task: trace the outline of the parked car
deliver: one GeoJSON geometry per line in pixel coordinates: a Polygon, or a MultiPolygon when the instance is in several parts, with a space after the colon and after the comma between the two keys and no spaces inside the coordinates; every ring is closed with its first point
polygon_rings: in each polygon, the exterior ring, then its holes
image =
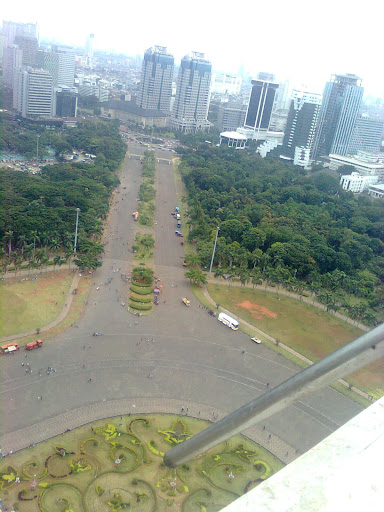
{"type": "Polygon", "coordinates": [[[260,344],[261,342],[261,340],[255,337],[251,337],[251,341],[252,341],[257,344],[260,344]]]}

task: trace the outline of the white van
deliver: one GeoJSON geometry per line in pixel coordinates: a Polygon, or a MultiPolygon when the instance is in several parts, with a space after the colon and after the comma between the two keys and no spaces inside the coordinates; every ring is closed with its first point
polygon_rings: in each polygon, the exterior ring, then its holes
{"type": "Polygon", "coordinates": [[[226,314],[222,312],[218,315],[218,320],[221,322],[225,325],[229,327],[233,330],[238,330],[239,324],[235,319],[226,314]]]}

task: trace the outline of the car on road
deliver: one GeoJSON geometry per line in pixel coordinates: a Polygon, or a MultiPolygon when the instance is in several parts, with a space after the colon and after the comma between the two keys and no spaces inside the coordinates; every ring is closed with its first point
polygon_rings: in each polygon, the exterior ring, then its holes
{"type": "Polygon", "coordinates": [[[256,337],[252,337],[250,338],[251,340],[252,341],[257,344],[260,344],[261,342],[262,341],[258,338],[256,337]]]}
{"type": "Polygon", "coordinates": [[[191,303],[190,302],[187,298],[182,298],[182,302],[187,306],[189,307],[191,303]]]}

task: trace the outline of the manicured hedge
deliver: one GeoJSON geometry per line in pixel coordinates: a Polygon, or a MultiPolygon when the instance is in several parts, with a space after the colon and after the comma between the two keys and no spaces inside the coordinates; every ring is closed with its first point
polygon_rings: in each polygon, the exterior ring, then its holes
{"type": "Polygon", "coordinates": [[[130,295],[130,300],[135,301],[133,302],[148,303],[153,301],[152,297],[140,295],[139,296],[131,294],[130,295]]]}
{"type": "Polygon", "coordinates": [[[129,305],[132,309],[143,310],[148,310],[152,309],[152,304],[148,304],[136,302],[130,302],[129,305]]]}
{"type": "Polygon", "coordinates": [[[153,293],[153,287],[140,287],[133,284],[132,285],[131,283],[130,290],[140,295],[147,295],[151,293],[153,293]]]}
{"type": "Polygon", "coordinates": [[[136,286],[141,287],[148,287],[149,285],[148,283],[144,283],[136,281],[137,280],[132,280],[131,283],[136,286]]]}

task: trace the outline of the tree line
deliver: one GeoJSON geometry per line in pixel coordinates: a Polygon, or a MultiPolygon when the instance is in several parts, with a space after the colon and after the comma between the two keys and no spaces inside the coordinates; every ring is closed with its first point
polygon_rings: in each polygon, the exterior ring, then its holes
{"type": "Polygon", "coordinates": [[[111,193],[119,181],[115,172],[125,155],[126,146],[120,137],[117,124],[99,121],[94,123],[84,122],[77,128],[69,129],[61,134],[70,150],[82,150],[91,152],[96,155],[96,159],[90,163],[60,163],[43,167],[40,173],[35,175],[0,167],[0,194],[2,199],[0,203],[0,249],[1,269],[3,273],[12,266],[15,271],[26,265],[30,268],[40,267],[49,263],[55,265],[70,261],[74,253],[74,245],[76,209],[80,209],[78,232],[78,245],[75,262],[81,268],[93,269],[100,265],[99,258],[103,251],[103,246],[100,242],[103,221],[107,216],[111,193]]]}
{"type": "Polygon", "coordinates": [[[312,292],[331,311],[341,310],[358,320],[374,325],[382,318],[384,263],[383,253],[384,221],[384,210],[381,202],[364,195],[356,196],[341,189],[337,178],[324,172],[309,174],[301,168],[274,158],[261,159],[255,152],[234,150],[195,142],[192,148],[178,148],[183,158],[179,166],[188,194],[189,240],[196,242],[198,258],[202,266],[209,267],[217,226],[219,230],[214,265],[215,274],[230,277],[236,275],[243,284],[250,281],[257,284],[268,282],[301,293],[312,292]]]}

